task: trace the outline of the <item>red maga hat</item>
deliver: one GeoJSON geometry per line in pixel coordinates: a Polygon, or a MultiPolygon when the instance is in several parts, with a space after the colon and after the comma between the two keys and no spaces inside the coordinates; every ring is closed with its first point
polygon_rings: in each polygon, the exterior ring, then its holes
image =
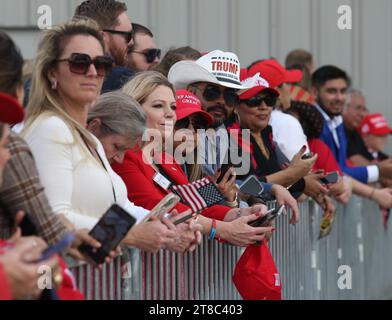
{"type": "Polygon", "coordinates": [[[246,100],[251,98],[261,92],[268,92],[278,96],[280,95],[278,91],[271,87],[268,81],[260,76],[259,74],[253,75],[253,77],[250,77],[247,69],[241,69],[240,78],[241,76],[241,82],[245,85],[248,81],[253,83],[253,87],[247,90],[242,92],[239,96],[241,100],[246,100]]]}
{"type": "Polygon", "coordinates": [[[201,102],[197,96],[190,92],[186,90],[176,90],[176,112],[177,120],[180,120],[189,116],[196,113],[202,115],[207,121],[209,125],[213,123],[213,117],[208,113],[202,110],[201,102]]]}
{"type": "Polygon", "coordinates": [[[382,114],[378,113],[374,114],[370,114],[368,115],[364,118],[359,130],[362,135],[370,134],[382,136],[383,135],[391,134],[392,132],[392,128],[389,127],[387,122],[385,118],[382,114]]]}
{"type": "Polygon", "coordinates": [[[264,60],[253,65],[248,71],[249,76],[252,76],[260,72],[260,76],[268,81],[270,85],[270,87],[275,88],[279,86],[283,83],[293,83],[301,81],[302,77],[302,70],[288,70],[283,67],[277,60],[273,59],[267,59],[269,60],[264,60]]]}

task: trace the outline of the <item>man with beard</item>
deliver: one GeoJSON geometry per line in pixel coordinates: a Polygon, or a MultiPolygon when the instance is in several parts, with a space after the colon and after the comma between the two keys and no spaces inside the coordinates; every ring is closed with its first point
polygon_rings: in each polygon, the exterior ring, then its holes
{"type": "Polygon", "coordinates": [[[176,89],[185,89],[196,95],[200,100],[205,111],[212,115],[214,120],[210,130],[207,131],[200,140],[206,143],[199,145],[199,153],[203,167],[204,174],[213,176],[224,162],[227,153],[229,149],[229,140],[227,130],[225,125],[227,121],[231,121],[234,116],[234,108],[239,105],[239,98],[237,91],[251,88],[252,84],[248,86],[241,85],[240,78],[240,64],[238,58],[234,53],[217,50],[207,53],[196,61],[180,61],[173,65],[169,72],[168,77],[169,81],[173,84],[176,89]]]}
{"type": "Polygon", "coordinates": [[[392,177],[392,160],[388,159],[377,165],[359,166],[347,166],[347,137],[344,128],[342,114],[344,105],[346,104],[347,92],[350,85],[350,80],[347,74],[342,70],[334,66],[324,66],[315,71],[312,77],[312,92],[317,102],[316,107],[324,117],[324,126],[322,134],[320,138],[329,146],[344,173],[363,183],[372,183],[377,181],[382,177],[392,177]]]}
{"type": "Polygon", "coordinates": [[[74,19],[85,17],[95,20],[98,24],[102,31],[106,49],[106,53],[112,57],[115,63],[112,74],[106,77],[102,89],[102,93],[118,90],[135,74],[126,67],[128,63],[128,51],[134,44],[132,24],[127,14],[127,7],[125,3],[114,0],[89,0],[81,3],[75,10],[74,19]]]}

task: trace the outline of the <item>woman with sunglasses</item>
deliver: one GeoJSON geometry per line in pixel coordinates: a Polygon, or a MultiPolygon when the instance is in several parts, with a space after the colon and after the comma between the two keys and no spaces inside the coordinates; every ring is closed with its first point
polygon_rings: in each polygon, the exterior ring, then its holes
{"type": "MultiPolygon", "coordinates": [[[[268,82],[259,76],[257,86],[241,94],[239,107],[235,110],[238,120],[229,129],[229,133],[237,132],[241,133],[243,129],[249,129],[251,134],[250,137],[250,146],[247,151],[251,153],[251,169],[247,175],[253,174],[270,183],[278,184],[287,187],[291,186],[290,190],[294,195],[299,196],[305,190],[305,182],[302,178],[309,173],[309,167],[308,162],[314,162],[316,157],[306,160],[301,159],[305,150],[303,147],[295,157],[290,165],[287,169],[282,170],[279,164],[277,151],[272,139],[272,129],[269,125],[270,118],[273,108],[277,103],[279,92],[269,86],[268,82]],[[306,165],[302,165],[304,161],[306,165]]],[[[238,180],[244,180],[247,176],[241,176],[238,180]]],[[[241,142],[242,138],[237,140],[241,142]]]]}
{"type": "MultiPolygon", "coordinates": [[[[122,164],[113,164],[113,168],[123,179],[128,189],[128,197],[138,205],[151,209],[170,192],[170,184],[183,185],[190,182],[172,155],[165,153],[162,147],[162,143],[168,143],[172,137],[176,119],[176,101],[174,88],[165,77],[158,72],[148,71],[139,74],[124,86],[123,92],[131,96],[139,102],[147,116],[147,124],[150,134],[154,134],[154,141],[144,144],[140,150],[129,150],[126,154],[122,164]],[[155,149],[151,147],[155,143],[155,149]]],[[[271,231],[271,228],[252,228],[247,223],[256,219],[267,210],[265,206],[258,206],[241,210],[219,205],[214,205],[202,211],[197,220],[203,227],[203,233],[209,235],[211,239],[215,237],[224,239],[233,244],[245,246],[264,238],[266,232],[271,231]]],[[[176,209],[181,213],[190,209],[187,204],[181,202],[177,204],[176,209]]]]}
{"type": "MultiPolygon", "coordinates": [[[[37,166],[50,203],[55,213],[62,214],[77,229],[91,229],[112,204],[116,203],[128,210],[140,221],[149,211],[133,205],[127,198],[127,190],[120,177],[113,172],[100,141],[86,129],[89,109],[100,93],[104,76],[110,72],[112,60],[104,55],[104,43],[96,25],[92,21],[78,20],[47,30],[40,44],[34,72],[27,119],[23,134],[30,146],[37,162],[37,166]]],[[[137,239],[131,236],[131,230],[126,244],[138,246],[137,239]]],[[[174,231],[168,230],[163,238],[174,238],[174,231]]]]}
{"type": "MultiPolygon", "coordinates": [[[[173,142],[175,153],[174,155],[177,162],[182,164],[183,171],[191,182],[195,181],[204,177],[203,170],[198,154],[198,148],[200,136],[198,134],[198,130],[207,130],[214,121],[212,116],[208,113],[202,110],[201,103],[197,96],[186,90],[176,90],[176,112],[177,120],[175,125],[173,142]],[[182,152],[177,152],[179,150],[182,152]]],[[[226,205],[233,207],[238,207],[237,196],[235,185],[236,176],[234,170],[230,169],[226,173],[224,177],[216,185],[226,200],[226,205]]],[[[212,179],[216,182],[221,172],[218,172],[216,177],[212,179]]]]}

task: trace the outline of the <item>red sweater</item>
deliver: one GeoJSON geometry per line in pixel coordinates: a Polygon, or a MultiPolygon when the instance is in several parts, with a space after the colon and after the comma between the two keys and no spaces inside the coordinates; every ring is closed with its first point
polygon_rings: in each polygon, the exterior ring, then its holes
{"type": "MultiPolygon", "coordinates": [[[[140,206],[150,210],[164,198],[170,191],[159,186],[153,179],[156,173],[154,169],[151,165],[144,162],[142,158],[142,151],[135,152],[129,149],[125,156],[122,164],[112,164],[113,169],[123,180],[127,187],[129,200],[140,206]]],[[[167,162],[161,164],[162,169],[170,179],[178,185],[189,183],[188,179],[183,171],[173,158],[165,153],[163,162],[167,162]]],[[[223,220],[230,208],[226,206],[219,205],[215,205],[202,211],[202,215],[212,219],[223,220]]],[[[190,208],[187,205],[180,203],[175,207],[180,214],[190,208]]]]}
{"type": "Polygon", "coordinates": [[[325,173],[329,173],[334,171],[338,171],[340,176],[343,175],[339,165],[330,149],[322,140],[318,139],[312,139],[307,141],[311,152],[315,154],[317,153],[318,157],[313,169],[317,170],[318,169],[324,169],[325,173]]]}

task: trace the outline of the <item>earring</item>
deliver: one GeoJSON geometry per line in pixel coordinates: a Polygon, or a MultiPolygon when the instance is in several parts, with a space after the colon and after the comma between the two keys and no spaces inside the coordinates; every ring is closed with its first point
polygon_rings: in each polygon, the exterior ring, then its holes
{"type": "Polygon", "coordinates": [[[57,80],[53,80],[52,82],[51,80],[51,88],[54,90],[58,89],[57,88],[57,80]]]}

